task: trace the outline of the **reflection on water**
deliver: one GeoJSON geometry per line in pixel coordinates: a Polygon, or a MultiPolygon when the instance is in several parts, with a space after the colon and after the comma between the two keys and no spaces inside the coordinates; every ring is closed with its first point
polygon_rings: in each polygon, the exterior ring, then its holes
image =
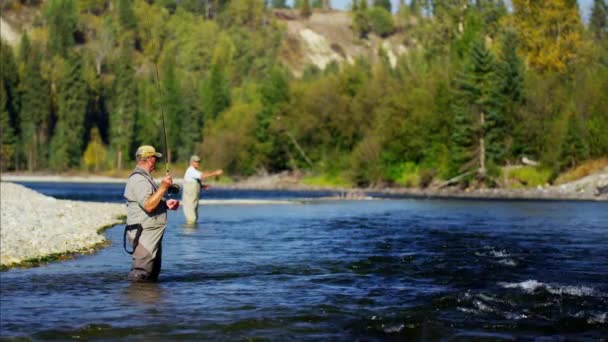
{"type": "Polygon", "coordinates": [[[35,339],[66,339],[209,340],[451,340],[600,340],[608,335],[608,248],[608,209],[606,203],[465,201],[425,200],[380,200],[376,201],[320,201],[294,204],[234,205],[201,205],[198,226],[185,226],[182,212],[169,212],[169,224],[163,240],[163,269],[158,283],[130,283],[126,280],[132,260],[122,249],[122,225],[105,232],[113,244],[93,255],[30,269],[15,269],[0,273],[0,337],[27,337],[35,339]]]}
{"type": "Polygon", "coordinates": [[[164,297],[164,291],[160,284],[156,282],[132,282],[127,285],[124,290],[123,294],[126,300],[138,304],[153,305],[162,304],[164,297]]]}
{"type": "Polygon", "coordinates": [[[188,235],[196,233],[196,232],[198,229],[199,228],[198,223],[188,223],[186,222],[181,225],[183,233],[188,235]]]}

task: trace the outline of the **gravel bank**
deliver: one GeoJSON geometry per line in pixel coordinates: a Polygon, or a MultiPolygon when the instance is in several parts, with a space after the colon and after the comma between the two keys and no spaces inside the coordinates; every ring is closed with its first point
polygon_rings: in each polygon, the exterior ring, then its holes
{"type": "Polygon", "coordinates": [[[23,262],[53,255],[85,251],[105,241],[105,237],[98,233],[99,229],[121,223],[126,212],[125,204],[97,203],[76,201],[60,200],[40,194],[23,186],[12,183],[0,182],[1,221],[0,238],[0,266],[5,267],[13,266],[23,262]]]}

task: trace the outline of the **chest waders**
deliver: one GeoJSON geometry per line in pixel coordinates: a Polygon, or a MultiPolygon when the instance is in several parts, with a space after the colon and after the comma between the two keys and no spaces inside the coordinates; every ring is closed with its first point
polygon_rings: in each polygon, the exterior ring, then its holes
{"type": "MultiPolygon", "coordinates": [[[[126,252],[131,255],[134,253],[139,243],[140,238],[143,230],[142,224],[135,224],[133,225],[126,225],[123,236],[123,247],[126,252]],[[136,234],[132,244],[132,251],[127,250],[127,233],[132,230],[136,230],[136,234]]],[[[147,177],[145,173],[135,171],[127,178],[131,178],[133,175],[138,174],[142,176],[148,180],[156,192],[158,189],[155,183],[147,177]]]]}

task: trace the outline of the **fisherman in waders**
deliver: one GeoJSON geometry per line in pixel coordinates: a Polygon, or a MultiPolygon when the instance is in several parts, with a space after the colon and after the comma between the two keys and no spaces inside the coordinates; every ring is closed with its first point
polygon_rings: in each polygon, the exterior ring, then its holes
{"type": "Polygon", "coordinates": [[[163,197],[173,185],[172,177],[168,174],[162,178],[160,187],[154,182],[151,173],[155,168],[157,160],[163,156],[151,146],[145,145],[138,148],[136,154],[136,167],[128,178],[124,193],[127,203],[127,225],[125,229],[125,234],[132,245],[132,266],[129,275],[129,280],[140,281],[157,281],[161,269],[162,249],[161,243],[167,223],[167,209],[176,211],[179,206],[179,201],[174,199],[165,200],[163,197]]]}
{"type": "Polygon", "coordinates": [[[188,225],[192,225],[196,223],[198,218],[198,209],[200,193],[201,188],[208,189],[208,185],[203,184],[202,181],[206,178],[222,175],[223,171],[221,170],[216,170],[212,172],[203,172],[199,171],[201,159],[196,154],[190,157],[190,165],[187,169],[184,176],[182,203],[183,211],[188,225]]]}

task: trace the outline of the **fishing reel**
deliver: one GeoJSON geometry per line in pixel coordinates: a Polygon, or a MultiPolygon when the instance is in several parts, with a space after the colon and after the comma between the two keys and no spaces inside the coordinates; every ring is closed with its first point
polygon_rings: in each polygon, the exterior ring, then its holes
{"type": "Polygon", "coordinates": [[[181,188],[180,186],[176,184],[173,184],[169,187],[168,192],[170,194],[179,194],[181,190],[181,188]]]}

